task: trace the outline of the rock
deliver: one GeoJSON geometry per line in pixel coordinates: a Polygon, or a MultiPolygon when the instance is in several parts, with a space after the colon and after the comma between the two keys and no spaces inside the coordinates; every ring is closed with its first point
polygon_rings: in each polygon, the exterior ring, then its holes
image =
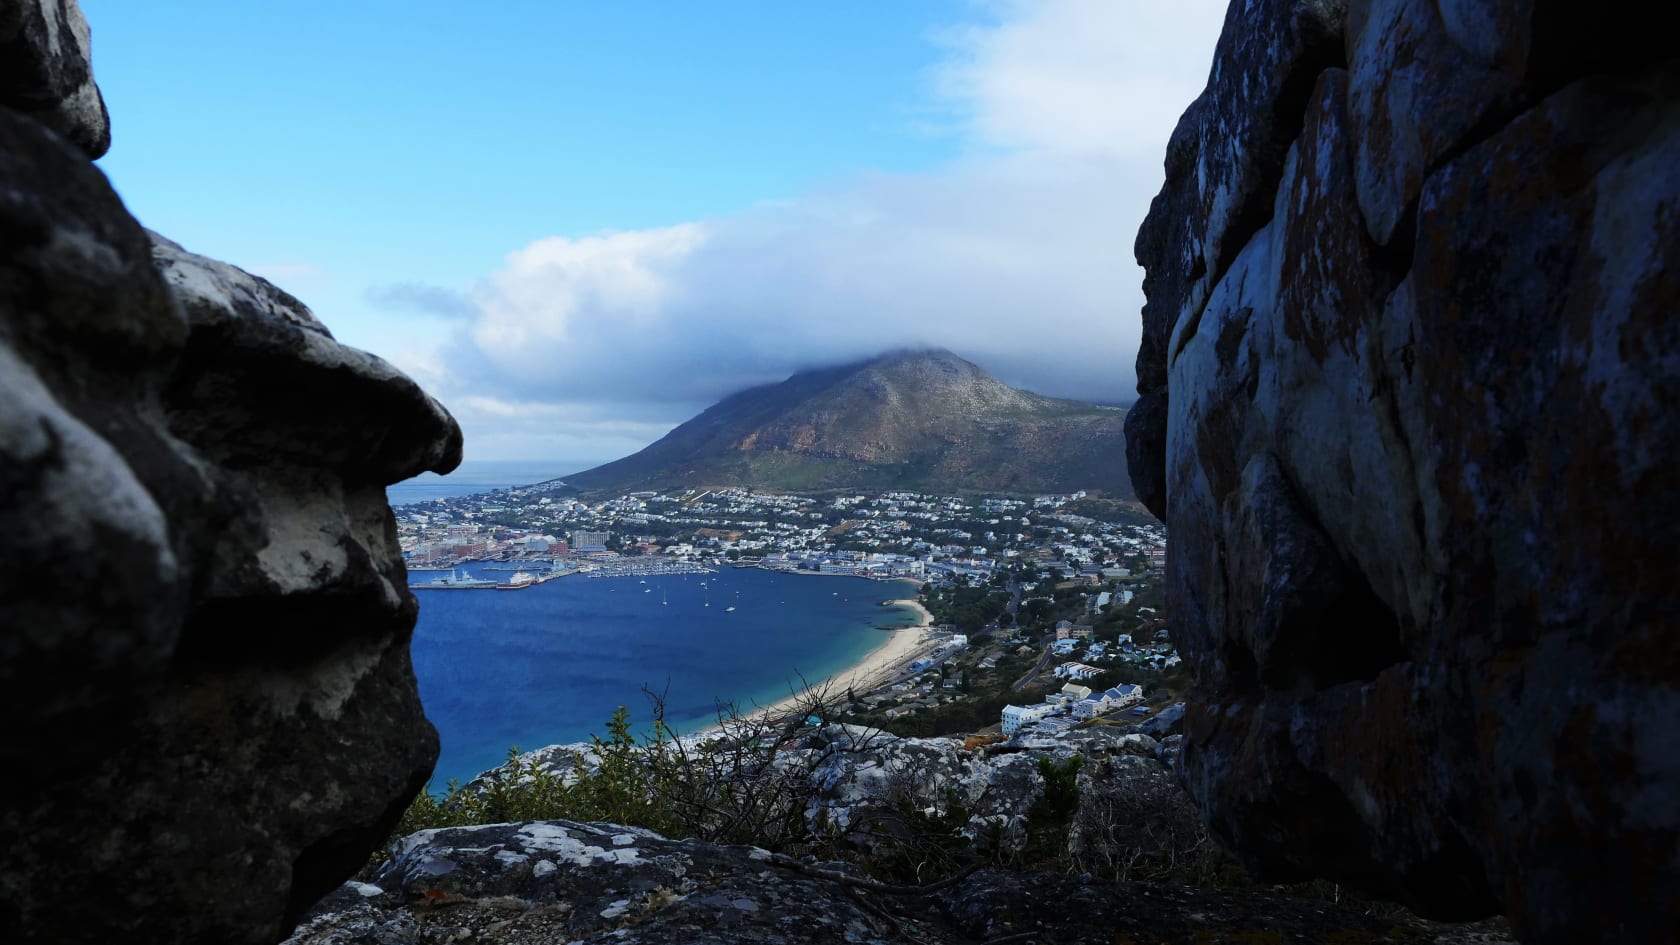
{"type": "Polygon", "coordinates": [[[1228,20],[1207,91],[1183,117],[1167,156],[1167,181],[1137,239],[1147,277],[1139,388],[1164,418],[1131,452],[1133,482],[1168,524],[1170,629],[1196,680],[1183,725],[1181,775],[1216,836],[1262,877],[1331,877],[1446,918],[1508,913],[1526,942],[1660,940],[1680,923],[1680,775],[1668,734],[1680,729],[1679,548],[1671,533],[1680,511],[1680,328],[1671,313],[1680,292],[1680,75],[1630,20],[1590,16],[1576,5],[1363,0],[1339,16],[1328,2],[1246,4],[1240,31],[1228,20]]]}
{"type": "MultiPolygon", "coordinates": [[[[769,752],[747,751],[719,763],[715,778],[736,784],[740,796],[757,789],[782,807],[777,816],[758,818],[766,823],[800,820],[811,833],[871,854],[886,851],[897,841],[907,810],[945,818],[960,809],[968,818],[959,831],[971,841],[1003,855],[1018,854],[1027,841],[1026,816],[1045,788],[1040,759],[1063,765],[1076,755],[1089,762],[1128,757],[1155,774],[1165,778],[1167,770],[1155,761],[1159,747],[1153,738],[1114,725],[1072,730],[1053,736],[1022,736],[972,752],[953,738],[900,738],[866,726],[824,724],[769,752]]],[[[595,771],[601,760],[591,745],[555,745],[524,754],[511,763],[481,774],[466,786],[467,791],[484,791],[494,782],[523,777],[534,769],[570,781],[577,773],[595,771]]]]}
{"type": "Polygon", "coordinates": [[[1185,711],[1185,703],[1179,702],[1165,707],[1138,726],[1142,733],[1158,740],[1162,740],[1181,733],[1185,711]]]}
{"type": "Polygon", "coordinates": [[[359,884],[349,884],[322,901],[285,945],[338,945],[351,942],[426,945],[456,941],[491,941],[504,945],[691,943],[698,945],[903,942],[959,943],[1035,932],[1038,941],[1062,943],[1154,943],[1193,941],[1275,941],[1401,943],[1509,942],[1495,927],[1472,934],[1317,901],[1294,900],[1261,891],[1205,889],[984,869],[953,885],[921,894],[862,887],[854,892],[815,871],[864,879],[853,867],[839,863],[794,866],[757,848],[672,840],[616,825],[554,821],[423,831],[401,841],[374,880],[382,892],[367,897],[359,884]]]}
{"type": "MultiPolygon", "coordinates": [[[[0,114],[0,398],[0,706],[14,729],[0,749],[8,779],[0,812],[0,928],[9,940],[65,942],[152,941],[274,942],[312,902],[362,865],[432,770],[437,738],[421,712],[407,650],[417,606],[408,591],[383,486],[429,468],[445,472],[459,462],[460,432],[449,415],[384,362],[336,344],[305,307],[262,280],[147,236],[84,154],[35,119],[3,107],[0,114]]],[[[9,24],[44,8],[69,17],[74,5],[8,6],[9,24]]]]}
{"type": "Polygon", "coordinates": [[[1182,752],[1183,734],[1174,734],[1162,740],[1158,745],[1156,757],[1163,765],[1171,769],[1176,769],[1182,752]]]}
{"type": "Polygon", "coordinates": [[[0,81],[0,105],[22,113],[70,140],[90,159],[102,156],[110,147],[109,119],[101,93],[94,81],[91,62],[91,32],[76,0],[9,0],[0,6],[0,81]]]}
{"type": "Polygon", "coordinates": [[[1166,478],[1166,430],[1168,422],[1168,368],[1174,336],[1186,313],[1197,313],[1251,234],[1268,220],[1287,149],[1298,132],[1299,109],[1319,71],[1344,59],[1342,35],[1347,3],[1330,0],[1257,0],[1230,8],[1214,58],[1218,64],[1205,91],[1188,109],[1170,140],[1165,164],[1167,183],[1155,199],[1136,240],[1135,253],[1146,269],[1144,327],[1136,362],[1139,399],[1126,421],[1127,457],[1137,495],[1153,513],[1165,520],[1169,493],[1166,478]]]}

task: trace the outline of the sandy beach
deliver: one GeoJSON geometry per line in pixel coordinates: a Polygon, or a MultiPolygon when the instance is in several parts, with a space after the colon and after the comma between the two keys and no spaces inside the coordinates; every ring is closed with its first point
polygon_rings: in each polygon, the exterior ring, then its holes
{"type": "MultiPolygon", "coordinates": [[[[882,602],[887,605],[907,607],[915,611],[920,622],[912,626],[881,631],[886,638],[854,665],[821,681],[811,680],[811,688],[818,692],[827,691],[830,695],[843,697],[848,688],[862,694],[892,682],[906,664],[936,648],[937,644],[927,641],[927,628],[933,623],[933,616],[920,602],[912,599],[897,599],[882,602]]],[[[742,714],[748,716],[785,714],[793,709],[801,697],[795,693],[786,698],[742,714]]],[[[706,731],[715,730],[719,726],[710,726],[706,731]]]]}

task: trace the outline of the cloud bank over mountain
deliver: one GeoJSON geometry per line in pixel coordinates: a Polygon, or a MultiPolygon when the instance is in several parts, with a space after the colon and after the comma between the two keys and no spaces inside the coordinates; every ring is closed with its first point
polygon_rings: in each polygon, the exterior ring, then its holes
{"type": "Polygon", "coordinates": [[[867,173],[733,214],[650,229],[542,238],[508,253],[500,268],[467,287],[405,285],[377,288],[369,300],[451,319],[455,325],[451,342],[431,352],[406,351],[394,357],[455,409],[470,437],[491,449],[535,436],[549,456],[615,438],[634,449],[730,391],[783,378],[799,368],[868,356],[901,346],[944,346],[985,366],[1008,383],[1056,396],[1127,403],[1132,395],[1142,277],[1130,254],[1133,236],[1161,179],[1160,155],[1180,111],[1200,91],[1225,4],[1055,0],[977,6],[984,20],[931,36],[942,57],[927,78],[937,120],[905,132],[959,136],[965,156],[931,173],[867,173]]]}

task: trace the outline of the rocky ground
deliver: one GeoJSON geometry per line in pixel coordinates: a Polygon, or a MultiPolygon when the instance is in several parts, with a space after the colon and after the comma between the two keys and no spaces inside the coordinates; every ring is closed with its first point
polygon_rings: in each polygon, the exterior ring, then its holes
{"type": "MultiPolygon", "coordinates": [[[[1146,863],[1160,875],[1162,856],[1218,860],[1173,777],[1179,737],[1158,726],[1159,741],[1130,727],[1093,728],[966,751],[959,740],[897,738],[850,726],[828,725],[779,748],[776,764],[799,775],[781,782],[813,831],[832,835],[834,863],[773,853],[757,847],[669,839],[639,828],[558,820],[423,830],[400,840],[368,883],[349,883],[318,904],[287,945],[384,945],[457,942],[536,943],[1068,942],[1141,943],[1509,943],[1501,925],[1430,925],[1389,904],[1302,898],[1277,889],[1164,884],[1100,878],[1144,875],[1146,863]],[[900,884],[867,878],[857,863],[906,865],[882,825],[908,798],[911,808],[942,815],[959,804],[963,815],[939,822],[965,848],[949,860],[991,864],[988,868],[910,865],[920,879],[900,884]],[[1047,789],[1039,761],[1064,766],[1078,756],[1077,806],[1046,823],[1032,810],[1047,789]],[[1058,862],[1060,871],[995,868],[998,863],[1058,862]]],[[[579,746],[552,746],[480,778],[479,785],[538,769],[561,775],[595,766],[597,759],[579,746]]]]}
{"type": "Polygon", "coordinates": [[[754,848],[669,840],[630,827],[553,821],[425,831],[401,840],[372,884],[348,884],[320,903],[286,945],[398,945],[467,942],[543,945],[563,943],[951,943],[1020,942],[1146,945],[1173,943],[1507,943],[1499,925],[1436,926],[1393,911],[1373,911],[1248,889],[1215,889],[1110,881],[1048,873],[987,869],[923,889],[872,883],[842,864],[804,863],[754,848]]]}

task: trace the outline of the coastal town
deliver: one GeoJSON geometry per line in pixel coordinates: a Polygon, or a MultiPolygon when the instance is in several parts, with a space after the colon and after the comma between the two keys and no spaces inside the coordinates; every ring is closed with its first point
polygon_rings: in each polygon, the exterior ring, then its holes
{"type": "Polygon", "coordinates": [[[1185,674],[1164,629],[1158,577],[1165,564],[1165,533],[1159,522],[1126,503],[1075,494],[1025,497],[968,497],[899,492],[816,497],[726,490],[631,494],[590,502],[566,494],[559,482],[396,507],[400,542],[417,590],[523,589],[570,575],[589,578],[704,572],[726,567],[870,578],[883,582],[883,596],[920,614],[919,625],[898,630],[853,671],[826,681],[827,701],[838,716],[904,734],[970,734],[985,738],[1041,736],[1093,724],[1143,722],[1174,705],[1185,674]],[[495,579],[467,576],[460,567],[470,561],[505,574],[495,579]]]}

